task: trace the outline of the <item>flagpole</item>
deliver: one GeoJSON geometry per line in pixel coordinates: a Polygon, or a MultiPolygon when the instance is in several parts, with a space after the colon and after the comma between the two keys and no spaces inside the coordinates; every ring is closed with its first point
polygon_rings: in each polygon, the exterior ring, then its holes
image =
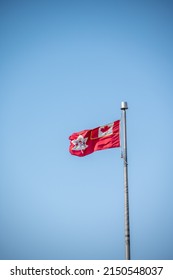
{"type": "Polygon", "coordinates": [[[130,231],[129,214],[129,204],[128,185],[128,170],[127,151],[127,139],[126,120],[126,110],[128,109],[128,105],[127,102],[121,102],[121,107],[123,118],[123,150],[124,168],[124,211],[125,229],[125,258],[126,260],[130,260],[130,231]]]}

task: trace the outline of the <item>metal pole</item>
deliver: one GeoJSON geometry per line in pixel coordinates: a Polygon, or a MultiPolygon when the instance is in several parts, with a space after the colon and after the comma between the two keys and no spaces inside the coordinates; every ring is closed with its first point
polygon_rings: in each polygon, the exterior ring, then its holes
{"type": "Polygon", "coordinates": [[[125,224],[125,258],[126,260],[130,260],[130,232],[129,213],[129,204],[128,185],[128,171],[127,152],[127,140],[126,121],[126,110],[128,109],[128,105],[127,102],[123,102],[121,103],[121,107],[123,118],[123,150],[124,168],[124,204],[125,210],[124,214],[125,224]]]}

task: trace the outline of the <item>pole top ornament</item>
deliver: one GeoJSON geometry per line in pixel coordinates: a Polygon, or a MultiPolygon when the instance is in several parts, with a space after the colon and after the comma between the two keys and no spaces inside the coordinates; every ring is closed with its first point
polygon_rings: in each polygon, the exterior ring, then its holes
{"type": "Polygon", "coordinates": [[[125,110],[128,109],[128,105],[127,102],[121,102],[121,110],[125,110]]]}

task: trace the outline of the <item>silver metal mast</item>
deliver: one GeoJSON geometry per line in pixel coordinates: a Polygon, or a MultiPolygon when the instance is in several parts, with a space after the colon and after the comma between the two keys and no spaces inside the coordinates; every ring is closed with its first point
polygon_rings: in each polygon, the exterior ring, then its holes
{"type": "Polygon", "coordinates": [[[126,110],[128,109],[128,105],[127,102],[121,102],[121,107],[123,118],[123,150],[124,168],[124,203],[125,211],[124,215],[125,221],[125,258],[126,260],[130,260],[130,231],[129,214],[129,204],[128,185],[128,170],[127,151],[127,140],[126,121],[126,110]]]}

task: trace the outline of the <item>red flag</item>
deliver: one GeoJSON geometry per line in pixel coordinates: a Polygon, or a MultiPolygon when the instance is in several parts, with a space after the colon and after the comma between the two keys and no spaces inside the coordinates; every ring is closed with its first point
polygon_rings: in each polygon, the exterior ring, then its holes
{"type": "Polygon", "coordinates": [[[69,137],[70,143],[69,152],[73,155],[81,157],[85,156],[96,151],[105,149],[114,148],[120,147],[120,120],[115,121],[115,122],[89,130],[85,130],[75,133],[74,133],[69,137]]]}

